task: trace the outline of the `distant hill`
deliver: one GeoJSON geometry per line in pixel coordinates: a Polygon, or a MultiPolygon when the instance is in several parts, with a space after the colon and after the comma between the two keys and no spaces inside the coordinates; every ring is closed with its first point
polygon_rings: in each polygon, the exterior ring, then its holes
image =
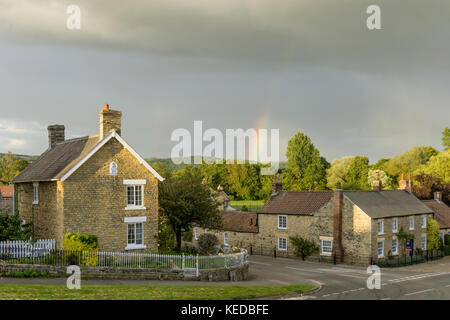
{"type": "MultiPolygon", "coordinates": [[[[38,158],[40,156],[26,155],[16,154],[15,156],[15,160],[25,160],[29,162],[32,162],[38,158]]],[[[5,153],[0,153],[0,157],[2,157],[7,154],[5,153]]]]}

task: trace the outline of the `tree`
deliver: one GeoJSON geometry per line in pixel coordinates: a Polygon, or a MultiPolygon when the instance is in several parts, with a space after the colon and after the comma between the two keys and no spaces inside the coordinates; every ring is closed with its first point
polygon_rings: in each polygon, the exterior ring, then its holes
{"type": "Polygon", "coordinates": [[[450,148],[450,129],[447,127],[443,130],[442,135],[443,135],[442,140],[442,144],[445,150],[449,150],[450,148]]]}
{"type": "Polygon", "coordinates": [[[302,238],[299,236],[293,236],[295,237],[290,237],[290,239],[293,244],[295,248],[295,252],[296,256],[301,256],[303,261],[308,256],[312,255],[314,253],[319,251],[319,247],[312,241],[302,238]]]}
{"type": "Polygon", "coordinates": [[[219,204],[213,190],[205,183],[202,183],[202,178],[198,169],[192,166],[188,166],[177,173],[173,176],[161,183],[159,189],[159,200],[160,206],[163,210],[168,223],[172,228],[175,234],[176,242],[176,249],[179,253],[181,249],[182,233],[190,231],[193,223],[205,228],[217,229],[221,229],[221,218],[218,214],[218,208],[219,204]]]}
{"type": "Polygon", "coordinates": [[[10,216],[6,215],[2,212],[0,212],[0,241],[6,241],[11,240],[9,241],[20,240],[25,241],[29,240],[32,236],[32,223],[27,224],[23,224],[21,219],[16,216],[10,216]]]}
{"type": "Polygon", "coordinates": [[[200,254],[205,255],[214,254],[216,250],[216,246],[220,243],[217,237],[213,234],[209,233],[206,233],[199,236],[198,243],[200,254]]]}
{"type": "Polygon", "coordinates": [[[329,166],[328,162],[324,158],[320,156],[319,150],[313,145],[309,137],[300,132],[298,132],[289,140],[286,153],[287,161],[287,166],[283,173],[283,181],[287,190],[318,190],[325,189],[326,185],[326,170],[329,166]]]}
{"type": "Polygon", "coordinates": [[[373,170],[369,169],[368,174],[368,185],[371,186],[372,186],[374,181],[376,180],[377,173],[378,171],[379,178],[382,183],[383,190],[384,189],[395,189],[393,185],[392,184],[392,180],[384,171],[380,170],[373,170]]]}
{"type": "Polygon", "coordinates": [[[15,161],[14,162],[15,155],[10,152],[7,153],[0,158],[0,183],[5,184],[9,184],[9,183],[19,172],[17,169],[15,161]]]}
{"type": "Polygon", "coordinates": [[[420,166],[415,170],[415,174],[424,173],[433,175],[440,178],[443,183],[450,183],[450,149],[442,152],[432,157],[431,157],[427,163],[420,166]]]}
{"type": "Polygon", "coordinates": [[[157,171],[160,175],[166,179],[168,178],[172,175],[172,171],[169,169],[165,163],[158,161],[157,162],[153,162],[151,165],[153,169],[157,171]]]}
{"type": "Polygon", "coordinates": [[[364,156],[346,156],[339,160],[337,159],[332,162],[330,167],[327,171],[327,184],[328,188],[333,189],[335,188],[337,183],[340,182],[343,189],[348,190],[366,190],[371,187],[368,183],[369,163],[369,159],[364,156]]]}
{"type": "Polygon", "coordinates": [[[428,219],[427,222],[427,249],[430,250],[435,250],[439,249],[441,240],[440,235],[440,230],[439,225],[437,221],[433,219],[428,219]]]}
{"type": "Polygon", "coordinates": [[[438,191],[442,192],[442,200],[448,204],[448,196],[450,193],[450,183],[443,183],[440,178],[431,174],[427,174],[422,172],[422,173],[418,174],[413,177],[414,182],[414,186],[413,191],[415,196],[420,199],[423,200],[433,199],[434,193],[438,191]]]}

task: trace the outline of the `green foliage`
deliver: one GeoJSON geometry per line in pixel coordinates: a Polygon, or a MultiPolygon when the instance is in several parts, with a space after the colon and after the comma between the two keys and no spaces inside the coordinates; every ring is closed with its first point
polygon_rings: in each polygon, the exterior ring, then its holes
{"type": "Polygon", "coordinates": [[[198,241],[198,246],[200,254],[205,255],[215,254],[216,252],[216,247],[219,243],[219,241],[217,237],[213,234],[209,233],[205,233],[201,235],[200,234],[198,241]]]}
{"type": "Polygon", "coordinates": [[[293,236],[295,237],[290,237],[290,239],[295,248],[295,252],[296,256],[301,256],[303,261],[307,257],[319,251],[319,247],[312,241],[302,238],[299,236],[293,236]]]}
{"type": "Polygon", "coordinates": [[[340,182],[342,190],[365,190],[370,189],[370,185],[368,184],[369,166],[369,159],[364,156],[346,156],[339,160],[337,159],[332,162],[330,167],[327,171],[328,188],[333,189],[335,188],[337,183],[340,182]]]}
{"type": "Polygon", "coordinates": [[[82,257],[79,253],[85,251],[95,252],[98,251],[98,237],[94,235],[83,234],[77,233],[67,233],[64,237],[63,243],[63,247],[65,251],[73,252],[73,256],[71,258],[75,264],[82,266],[96,266],[97,262],[95,255],[82,257]]]}
{"type": "Polygon", "coordinates": [[[443,183],[440,178],[431,174],[420,173],[420,174],[414,176],[413,178],[414,182],[414,186],[413,191],[416,197],[422,200],[433,199],[434,193],[438,191],[442,192],[442,197],[443,201],[450,205],[448,202],[448,194],[450,194],[450,183],[443,183]]]}
{"type": "Polygon", "coordinates": [[[49,273],[45,272],[41,272],[37,271],[34,269],[28,269],[24,271],[14,271],[6,272],[3,276],[7,277],[22,278],[48,278],[50,277],[49,273]]]}
{"type": "Polygon", "coordinates": [[[190,230],[193,223],[205,228],[217,229],[221,228],[221,218],[218,214],[218,208],[219,204],[214,193],[208,185],[202,182],[202,177],[197,167],[188,166],[175,174],[160,184],[159,191],[159,203],[170,226],[175,234],[176,242],[176,251],[180,251],[181,247],[182,233],[190,230]]]}
{"type": "Polygon", "coordinates": [[[442,144],[446,151],[450,149],[450,129],[447,127],[443,130],[442,135],[443,135],[442,140],[442,144]]]}
{"type": "Polygon", "coordinates": [[[300,132],[298,132],[289,140],[286,153],[287,161],[287,166],[283,173],[283,177],[284,187],[288,190],[321,190],[326,188],[326,169],[330,166],[324,158],[320,156],[319,150],[313,145],[309,137],[300,132]]]}
{"type": "Polygon", "coordinates": [[[6,241],[11,240],[9,241],[18,240],[25,241],[29,240],[32,236],[33,232],[32,231],[32,223],[23,224],[21,219],[16,216],[9,216],[1,212],[0,213],[0,241],[6,241]]]}
{"type": "Polygon", "coordinates": [[[7,152],[9,153],[3,155],[0,159],[0,183],[5,184],[9,184],[9,183],[19,172],[17,169],[15,161],[14,162],[15,155],[10,152],[7,152]]]}
{"type": "Polygon", "coordinates": [[[404,231],[403,227],[400,227],[400,229],[397,234],[397,237],[399,241],[399,245],[403,245],[403,247],[406,251],[406,244],[407,240],[411,240],[415,238],[414,234],[408,233],[404,231]]]}
{"type": "Polygon", "coordinates": [[[157,162],[153,162],[151,165],[153,168],[155,170],[163,177],[166,179],[172,176],[172,172],[167,165],[167,164],[161,161],[155,161],[157,162]]]}
{"type": "Polygon", "coordinates": [[[427,222],[427,249],[430,250],[436,250],[440,248],[440,243],[441,241],[439,231],[440,233],[440,230],[439,225],[437,221],[433,219],[428,219],[427,222]]]}
{"type": "Polygon", "coordinates": [[[380,170],[373,170],[369,169],[368,174],[368,185],[372,187],[373,183],[376,179],[377,172],[378,172],[380,181],[382,182],[382,185],[383,189],[395,189],[395,187],[393,185],[392,180],[384,171],[380,170]]]}
{"type": "Polygon", "coordinates": [[[175,234],[171,226],[167,221],[167,219],[164,214],[163,210],[160,210],[159,216],[158,227],[157,241],[158,243],[158,251],[161,252],[166,252],[170,251],[174,249],[176,245],[175,236],[175,234]]]}
{"type": "Polygon", "coordinates": [[[415,171],[416,174],[424,173],[432,175],[440,178],[443,183],[450,183],[450,149],[447,150],[436,155],[430,158],[428,162],[418,167],[415,171]]]}

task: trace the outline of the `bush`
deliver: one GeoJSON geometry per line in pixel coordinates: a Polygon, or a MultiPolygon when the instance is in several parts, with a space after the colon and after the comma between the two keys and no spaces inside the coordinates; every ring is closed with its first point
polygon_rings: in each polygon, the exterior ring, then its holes
{"type": "Polygon", "coordinates": [[[73,253],[68,253],[68,257],[70,262],[81,266],[96,266],[97,262],[96,255],[90,255],[86,256],[79,254],[84,251],[91,252],[98,252],[98,237],[94,235],[83,234],[75,233],[67,233],[64,237],[63,248],[67,251],[73,251],[73,253]]]}
{"type": "Polygon", "coordinates": [[[31,223],[27,224],[23,224],[21,219],[16,216],[12,216],[4,215],[3,209],[0,208],[0,241],[10,241],[19,240],[26,241],[30,239],[32,235],[31,223]]]}
{"type": "Polygon", "coordinates": [[[183,246],[181,251],[183,252],[181,253],[193,254],[197,254],[198,252],[197,246],[196,248],[195,246],[186,244],[186,245],[183,246]]]}
{"type": "Polygon", "coordinates": [[[28,269],[24,271],[17,271],[7,272],[3,275],[6,277],[23,278],[34,278],[38,277],[47,278],[51,276],[46,272],[39,272],[33,269],[28,269]]]}
{"type": "Polygon", "coordinates": [[[207,255],[216,253],[216,246],[218,245],[219,241],[217,237],[214,234],[208,233],[204,234],[201,234],[199,238],[198,243],[200,254],[207,255]]]}
{"type": "Polygon", "coordinates": [[[302,257],[302,260],[305,260],[306,257],[311,255],[314,253],[319,251],[319,247],[313,242],[306,239],[304,239],[298,236],[290,237],[291,241],[295,247],[295,254],[302,257]]]}

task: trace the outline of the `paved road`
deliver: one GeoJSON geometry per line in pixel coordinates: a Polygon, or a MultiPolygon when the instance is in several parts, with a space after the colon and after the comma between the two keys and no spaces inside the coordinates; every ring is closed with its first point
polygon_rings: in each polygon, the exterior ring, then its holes
{"type": "Polygon", "coordinates": [[[370,275],[365,267],[342,265],[321,264],[290,259],[252,256],[250,260],[251,280],[258,280],[263,285],[275,284],[280,285],[310,283],[319,283],[323,286],[320,292],[302,299],[331,299],[335,300],[346,299],[371,300],[385,300],[440,299],[450,300],[450,257],[431,263],[408,267],[385,269],[381,269],[381,289],[368,290],[367,285],[367,280],[370,275]]]}

